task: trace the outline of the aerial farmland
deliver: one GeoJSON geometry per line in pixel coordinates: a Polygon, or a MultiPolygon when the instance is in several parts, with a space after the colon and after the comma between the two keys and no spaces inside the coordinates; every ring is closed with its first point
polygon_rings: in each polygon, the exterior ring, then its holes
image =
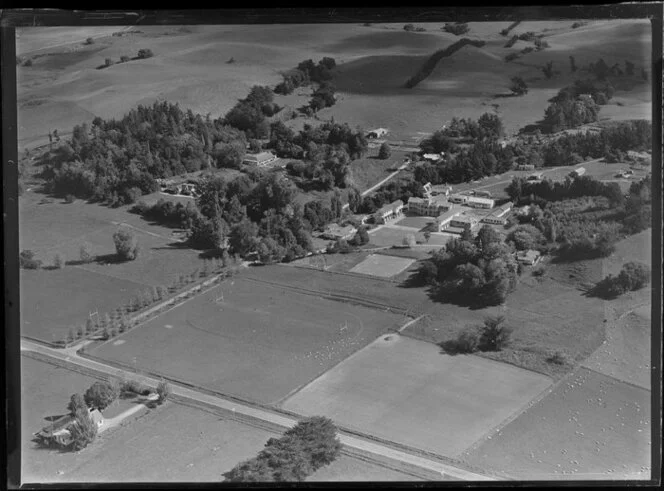
{"type": "Polygon", "coordinates": [[[346,21],[255,24],[145,23],[110,26],[44,27],[25,17],[16,29],[18,226],[17,230],[20,319],[21,485],[291,482],[628,482],[646,486],[658,482],[659,423],[651,403],[660,397],[652,337],[660,315],[656,276],[660,230],[652,206],[659,140],[652,124],[651,22],[636,5],[633,18],[531,20],[521,9],[509,20],[405,22],[346,21]]]}

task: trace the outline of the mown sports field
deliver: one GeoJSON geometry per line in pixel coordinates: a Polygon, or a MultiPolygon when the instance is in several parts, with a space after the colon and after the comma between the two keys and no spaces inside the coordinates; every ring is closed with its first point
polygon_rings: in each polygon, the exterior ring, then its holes
{"type": "Polygon", "coordinates": [[[384,336],[324,374],[281,404],[285,409],[304,415],[326,415],[341,425],[389,440],[450,457],[455,457],[506,418],[522,408],[551,384],[551,378],[522,369],[473,356],[451,356],[444,354],[434,345],[393,334],[384,336]]]}
{"type": "Polygon", "coordinates": [[[305,384],[374,339],[381,333],[399,326],[404,320],[403,316],[352,305],[347,305],[240,277],[236,277],[131,331],[90,351],[96,357],[132,366],[135,360],[137,369],[151,371],[227,394],[262,403],[274,403],[285,397],[292,391],[305,384]]]}

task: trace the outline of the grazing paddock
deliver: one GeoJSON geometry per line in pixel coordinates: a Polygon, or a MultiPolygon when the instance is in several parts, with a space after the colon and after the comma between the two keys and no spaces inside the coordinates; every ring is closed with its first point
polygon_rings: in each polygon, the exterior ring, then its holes
{"type": "Polygon", "coordinates": [[[523,480],[548,480],[569,479],[580,480],[649,479],[651,433],[650,392],[583,368],[548,395],[510,423],[464,454],[462,458],[470,464],[481,465],[523,480]]]}
{"type": "MultiPolygon", "coordinates": [[[[135,329],[119,337],[126,342],[119,346],[109,341],[89,351],[94,356],[132,366],[135,358],[137,368],[158,373],[213,390],[261,403],[274,403],[325,371],[384,332],[401,324],[404,317],[359,306],[341,305],[336,302],[238,277],[191,299],[187,302],[135,329]]],[[[279,267],[283,272],[296,271],[302,274],[315,273],[297,268],[279,267]]]]}
{"type": "Polygon", "coordinates": [[[326,415],[340,425],[375,435],[385,439],[450,457],[454,457],[512,414],[520,409],[552,383],[550,378],[535,373],[473,356],[451,356],[442,354],[435,345],[393,335],[379,337],[376,341],[321,376],[282,404],[285,409],[306,415],[326,415]]]}
{"type": "Polygon", "coordinates": [[[583,362],[583,366],[616,379],[634,384],[647,390],[651,390],[651,335],[652,324],[649,312],[647,317],[641,313],[633,312],[626,315],[616,322],[608,323],[606,335],[606,342],[595,351],[588,359],[583,362]]]}
{"type": "Polygon", "coordinates": [[[388,278],[395,276],[407,269],[413,264],[414,260],[406,258],[400,258],[392,256],[380,255],[372,254],[350,270],[350,272],[388,278]]]}
{"type": "Polygon", "coordinates": [[[513,364],[557,378],[569,371],[572,365],[559,365],[546,361],[553,350],[562,350],[573,360],[579,362],[591,354],[604,340],[604,303],[600,299],[583,297],[582,292],[546,278],[538,281],[522,277],[516,289],[508,298],[503,307],[490,307],[474,310],[450,304],[444,305],[445,315],[424,319],[406,328],[404,334],[420,339],[438,343],[454,339],[466,325],[481,325],[483,318],[488,315],[504,315],[509,326],[513,327],[512,343],[509,347],[497,352],[483,352],[481,356],[513,364]]]}
{"type": "Polygon", "coordinates": [[[90,311],[98,311],[100,317],[127,302],[138,293],[146,290],[148,284],[103,275],[77,267],[66,267],[61,270],[22,270],[20,275],[21,319],[21,334],[50,343],[64,339],[71,327],[85,326],[90,311]]]}

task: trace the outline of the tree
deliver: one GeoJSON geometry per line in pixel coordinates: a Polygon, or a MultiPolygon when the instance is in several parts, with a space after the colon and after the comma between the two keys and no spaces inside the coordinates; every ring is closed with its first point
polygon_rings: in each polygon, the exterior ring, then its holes
{"type": "Polygon", "coordinates": [[[404,25],[403,28],[405,31],[410,32],[414,31],[415,29],[414,25],[409,23],[404,25]]]}
{"type": "Polygon", "coordinates": [[[87,37],[89,38],[86,38],[85,44],[88,45],[94,44],[94,39],[91,37],[87,37]]]}
{"type": "Polygon", "coordinates": [[[378,158],[384,160],[390,158],[391,154],[391,149],[388,143],[386,142],[385,142],[381,144],[378,155],[378,158]]]}
{"type": "Polygon", "coordinates": [[[108,67],[114,64],[111,58],[106,58],[105,61],[104,67],[108,67]]]}
{"type": "Polygon", "coordinates": [[[137,54],[137,57],[141,59],[145,59],[154,56],[154,55],[151,49],[140,49],[137,54]]]}
{"type": "Polygon", "coordinates": [[[34,258],[35,254],[32,250],[24,250],[20,252],[19,260],[19,264],[21,268],[26,269],[37,269],[41,268],[42,261],[34,258]]]}
{"type": "Polygon", "coordinates": [[[116,400],[119,395],[119,388],[111,382],[102,382],[98,381],[88,388],[84,395],[84,399],[87,405],[91,407],[103,410],[116,400]]]}
{"type": "Polygon", "coordinates": [[[490,316],[485,318],[483,326],[480,329],[480,349],[484,351],[497,351],[509,345],[511,340],[512,328],[504,324],[505,320],[504,316],[490,316]]]}
{"type": "Polygon", "coordinates": [[[94,441],[97,435],[97,426],[93,420],[87,408],[85,408],[76,413],[73,424],[69,428],[71,439],[71,444],[74,450],[80,450],[86,447],[94,441]]]}
{"type": "Polygon", "coordinates": [[[79,393],[71,394],[70,401],[67,406],[67,408],[71,415],[76,415],[79,410],[87,410],[88,407],[83,396],[79,393]]]}
{"type": "Polygon", "coordinates": [[[541,68],[543,72],[547,79],[548,79],[552,78],[554,74],[553,65],[553,61],[549,61],[545,66],[541,68]]]}
{"type": "Polygon", "coordinates": [[[162,403],[168,398],[171,392],[171,390],[170,386],[167,382],[163,381],[161,381],[157,386],[157,393],[159,397],[159,402],[162,403]]]}
{"type": "Polygon", "coordinates": [[[528,93],[528,88],[526,82],[520,77],[513,77],[511,80],[510,90],[517,96],[521,96],[528,93]]]}
{"type": "Polygon", "coordinates": [[[54,266],[56,269],[60,269],[64,268],[65,264],[65,260],[62,254],[58,253],[54,255],[54,263],[53,261],[54,266]]]}
{"type": "Polygon", "coordinates": [[[128,260],[135,260],[138,256],[140,250],[138,241],[134,233],[128,229],[120,228],[114,233],[113,238],[115,245],[116,251],[120,259],[127,261],[128,260]]]}
{"type": "Polygon", "coordinates": [[[570,69],[572,73],[576,72],[577,68],[574,56],[569,56],[570,64],[570,69]]]}
{"type": "Polygon", "coordinates": [[[82,245],[81,246],[79,250],[79,257],[81,262],[84,263],[89,263],[93,260],[93,256],[91,252],[91,249],[89,244],[86,243],[82,245]]]}
{"type": "Polygon", "coordinates": [[[479,347],[480,343],[480,335],[477,328],[473,327],[467,327],[461,331],[455,341],[454,346],[457,351],[461,353],[473,353],[477,351],[479,347]]]}
{"type": "Polygon", "coordinates": [[[302,442],[304,451],[308,454],[310,462],[314,470],[331,463],[340,455],[342,446],[337,436],[337,429],[333,422],[328,418],[320,416],[313,416],[298,422],[295,426],[284,433],[284,437],[292,437],[302,442]]]}
{"type": "Polygon", "coordinates": [[[122,55],[120,58],[120,62],[123,63],[129,62],[130,61],[130,57],[126,55],[122,55]]]}
{"type": "Polygon", "coordinates": [[[637,262],[628,262],[623,267],[618,277],[618,281],[622,284],[626,291],[632,291],[644,288],[650,281],[651,273],[650,269],[647,265],[637,262]]]}
{"type": "Polygon", "coordinates": [[[416,245],[416,240],[414,234],[407,234],[403,239],[402,243],[403,245],[408,247],[412,247],[416,245]]]}

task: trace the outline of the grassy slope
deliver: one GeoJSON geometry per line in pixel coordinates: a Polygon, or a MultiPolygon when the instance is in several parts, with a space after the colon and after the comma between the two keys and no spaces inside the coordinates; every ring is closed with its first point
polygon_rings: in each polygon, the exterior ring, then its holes
{"type": "MultiPolygon", "coordinates": [[[[143,34],[101,38],[92,46],[72,45],[50,49],[60,55],[35,58],[33,67],[19,67],[20,145],[44,142],[48,130],[58,127],[63,134],[75,124],[95,116],[118,117],[139,103],[150,103],[158,98],[165,98],[197,111],[218,116],[225,112],[255,84],[276,84],[280,73],[307,58],[318,59],[327,55],[335,57],[339,65],[335,85],[339,88],[340,103],[320,112],[320,118],[334,117],[353,125],[389,127],[394,133],[409,136],[418,131],[432,131],[453,116],[478,116],[496,102],[509,132],[540,119],[550,95],[568,82],[568,54],[574,54],[579,65],[603,56],[609,65],[630,58],[640,66],[647,57],[649,29],[645,23],[621,22],[599,22],[571,31],[570,22],[522,23],[514,32],[536,31],[545,33],[551,48],[539,53],[532,53],[511,64],[501,61],[510,50],[503,48],[506,39],[498,34],[506,23],[472,24],[468,37],[488,42],[484,48],[468,47],[439,63],[431,76],[415,89],[402,89],[403,84],[432,53],[458,40],[456,36],[440,31],[439,25],[430,25],[427,33],[406,33],[397,25],[363,27],[359,25],[237,26],[194,26],[184,29],[157,27],[142,27],[143,34]],[[530,94],[519,98],[492,100],[494,93],[505,92],[510,76],[520,75],[529,80],[530,94]],[[151,48],[155,53],[155,58],[134,61],[102,70],[94,69],[107,57],[117,60],[122,55],[134,55],[139,48],[151,48]],[[551,60],[562,75],[551,81],[544,80],[538,67],[551,60]],[[25,102],[37,100],[42,104],[29,106],[25,102]],[[236,63],[226,64],[234,56],[236,63]]],[[[647,86],[643,85],[636,91],[615,94],[626,106],[612,108],[609,116],[619,118],[625,112],[641,114],[649,101],[647,86]]],[[[36,30],[24,34],[18,41],[20,51],[49,41],[33,39],[43,34],[36,30]]],[[[519,42],[512,50],[522,49],[525,43],[519,42]]]]}

